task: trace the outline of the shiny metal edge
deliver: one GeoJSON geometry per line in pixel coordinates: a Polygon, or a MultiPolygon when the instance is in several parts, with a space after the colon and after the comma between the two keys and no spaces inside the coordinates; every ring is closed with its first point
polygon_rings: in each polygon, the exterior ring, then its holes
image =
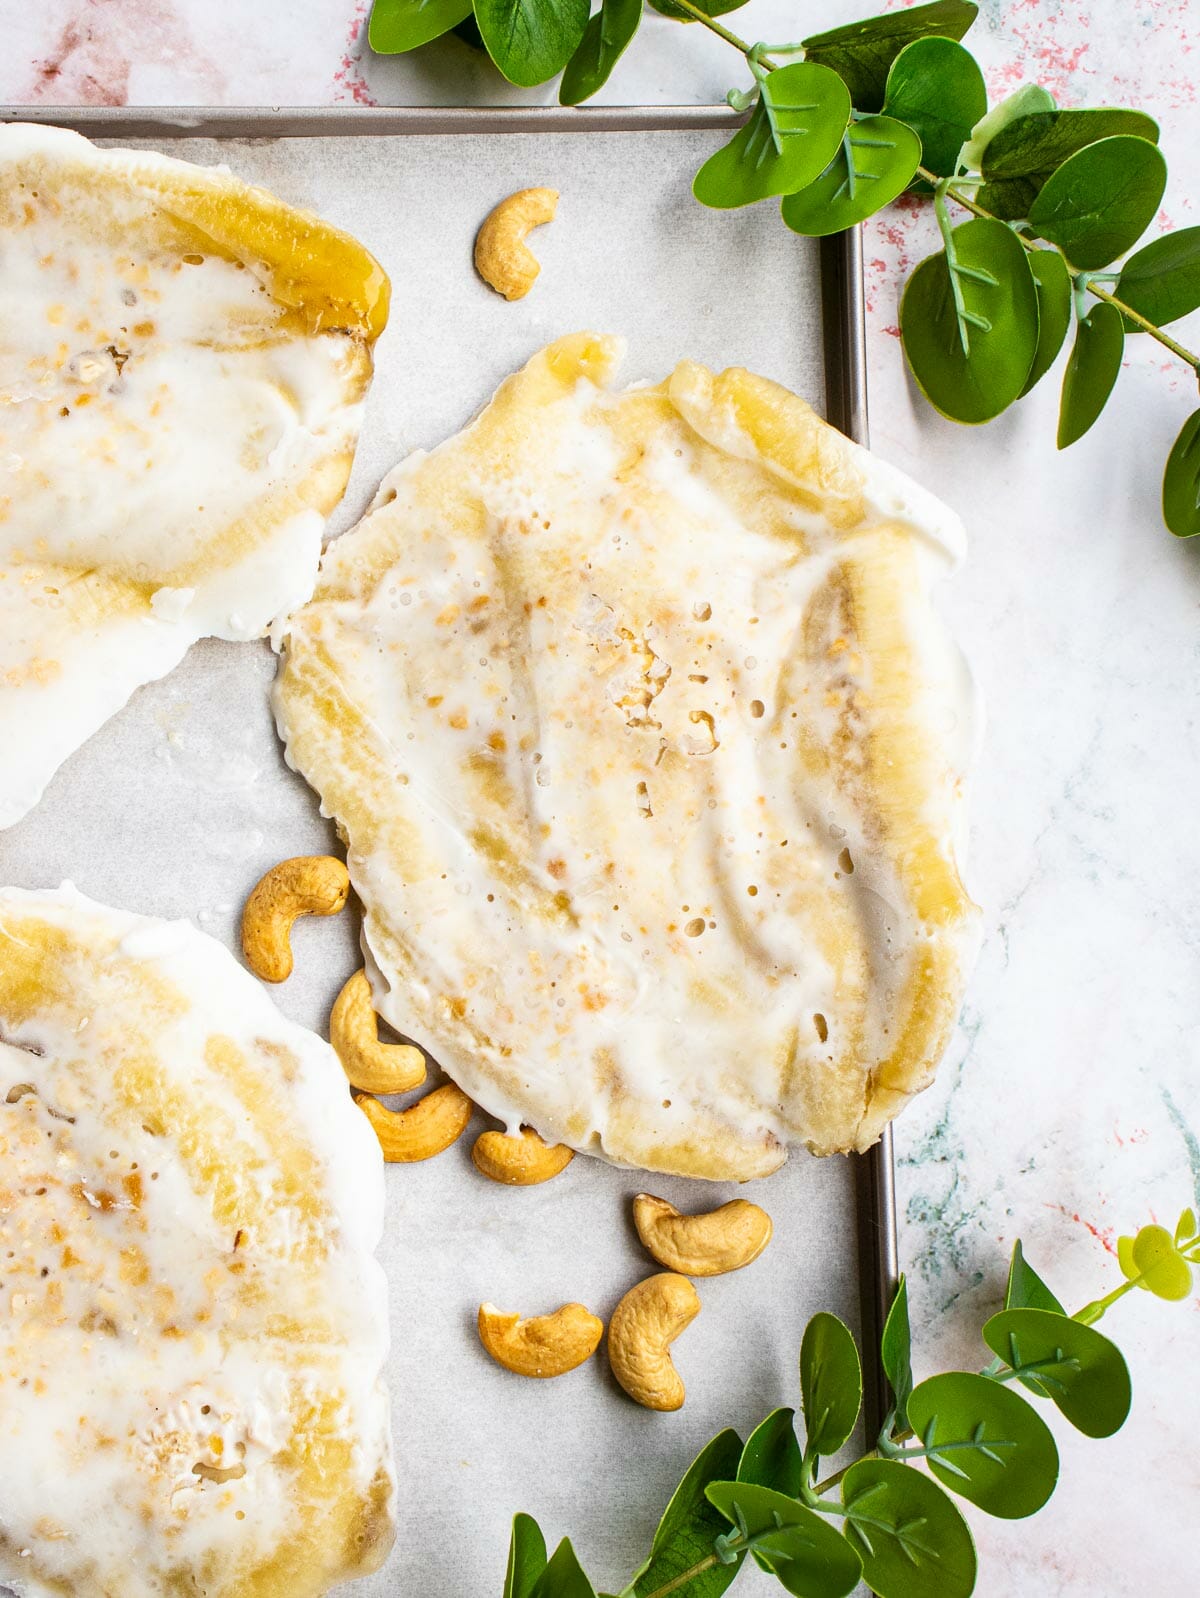
{"type": "Polygon", "coordinates": [[[523,133],[653,132],[735,128],[745,119],[726,105],[562,107],[555,105],[521,107],[269,107],[137,107],[36,105],[2,107],[0,120],[54,124],[96,137],[133,138],[252,138],[523,133]]]}
{"type": "MultiPolygon", "coordinates": [[[[888,1126],[877,1144],[855,1161],[863,1351],[873,1351],[864,1361],[864,1423],[868,1440],[877,1434],[891,1405],[891,1394],[879,1355],[879,1339],[899,1281],[898,1226],[892,1129],[888,1126]]],[[[826,384],[826,412],[828,420],[861,446],[869,445],[865,309],[861,231],[859,227],[823,240],[821,266],[826,384]]]]}
{"type": "MultiPolygon", "coordinates": [[[[28,121],[69,127],[92,136],[122,138],[252,138],[572,132],[643,132],[734,128],[743,119],[725,105],[682,106],[522,107],[179,107],[3,107],[0,121],[28,121]]],[[[827,419],[863,447],[869,443],[866,342],[861,233],[858,228],[820,241],[827,419]]],[[[898,1282],[899,1260],[892,1132],[889,1126],[875,1147],[856,1159],[856,1198],[863,1348],[875,1350],[898,1282]]],[[[890,1404],[890,1393],[878,1357],[864,1361],[864,1420],[869,1437],[878,1430],[890,1404]]]]}

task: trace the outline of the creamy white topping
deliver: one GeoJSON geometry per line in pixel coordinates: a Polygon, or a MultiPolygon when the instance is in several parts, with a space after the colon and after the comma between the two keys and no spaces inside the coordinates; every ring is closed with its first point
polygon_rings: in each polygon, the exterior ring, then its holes
{"type": "Polygon", "coordinates": [[[383,1189],[381,1154],[327,1043],[282,1018],[255,980],[221,946],[192,927],[106,909],[66,886],[55,892],[0,891],[0,1578],[34,1598],[155,1598],[191,1590],[217,1598],[300,1598],[381,1561],[389,1543],[392,1485],[387,1394],[382,1375],[388,1340],[384,1276],[371,1255],[382,1231],[383,1189]]]}
{"type": "MultiPolygon", "coordinates": [[[[0,743],[0,828],[26,814],[59,764],[142,684],[168,672],[198,638],[252,639],[310,595],[325,517],[344,487],[371,365],[360,336],[311,328],[282,302],[249,224],[237,258],[173,213],[172,190],[187,190],[191,206],[220,203],[222,179],[180,162],[117,150],[102,151],[64,130],[14,125],[0,128],[0,271],[5,303],[0,325],[0,743]]],[[[321,226],[292,212],[297,228],[321,226]]]]}
{"type": "Polygon", "coordinates": [[[497,1117],[623,1162],[701,1174],[745,1177],[771,1169],[794,1140],[824,1151],[865,1145],[932,1072],[954,1016],[975,937],[975,915],[957,874],[965,772],[975,741],[974,697],[960,658],[930,607],[929,586],[962,551],[962,530],[946,509],[823,425],[801,401],[756,378],[684,365],[659,389],[610,390],[619,344],[580,334],[538,355],[467,432],[390,474],[365,522],[329,549],[315,599],[292,621],[276,706],[289,753],[346,835],[379,1009],[497,1117]]]}

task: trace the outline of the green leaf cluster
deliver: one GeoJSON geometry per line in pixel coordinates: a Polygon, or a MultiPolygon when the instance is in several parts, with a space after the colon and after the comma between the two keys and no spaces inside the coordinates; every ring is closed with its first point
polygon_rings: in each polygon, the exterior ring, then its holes
{"type": "MultiPolygon", "coordinates": [[[[1127,334],[1147,331],[1200,374],[1200,358],[1161,330],[1200,306],[1200,227],[1185,228],[1134,249],[1158,211],[1167,177],[1156,121],[1139,108],[1060,108],[1042,86],[1029,83],[989,110],[981,68],[962,42],[977,17],[974,0],[941,0],[906,6],[784,45],[749,44],[716,20],[746,0],[648,0],[662,16],[711,28],[743,56],[753,82],[728,96],[749,118],[696,172],[693,193],[706,206],[725,210],[778,199],[783,222],[796,233],[818,238],[856,226],[908,191],[934,195],[943,249],[919,264],[902,292],[899,321],[904,352],[916,385],[946,418],[972,425],[993,419],[1042,381],[1069,340],[1059,403],[1058,448],[1076,444],[1095,425],[1118,382],[1127,334]],[[952,224],[951,203],[976,214],[952,224]]],[[[639,0],[569,0],[374,0],[368,40],[380,52],[410,51],[449,31],[472,27],[499,71],[525,88],[561,75],[560,102],[576,106],[599,92],[635,36],[644,12],[639,0]]],[[[1187,420],[1168,458],[1162,486],[1163,520],[1180,538],[1200,535],[1200,415],[1199,410],[1187,420]]]]}
{"type": "MultiPolygon", "coordinates": [[[[649,1554],[618,1598],[721,1598],[749,1557],[797,1598],[846,1598],[861,1582],[881,1598],[970,1598],[976,1582],[978,1556],[958,1499],[1001,1519],[1023,1518],[1041,1510],[1055,1488],[1059,1467],[1058,1449],[1046,1421],[1019,1387],[1089,1438],[1109,1438],[1123,1425],[1131,1406],[1130,1376],[1120,1350],[1092,1324],[1135,1286],[1167,1300],[1189,1296],[1200,1247],[1196,1215],[1188,1208],[1172,1232],[1154,1223],[1119,1241],[1123,1281],[1105,1297],[1070,1316],[1015,1243],[1010,1262],[1003,1308],[984,1323],[981,1340],[994,1359],[981,1371],[947,1371],[914,1383],[907,1285],[902,1277],[880,1337],[880,1361],[894,1400],[877,1438],[850,1463],[821,1480],[821,1461],[839,1455],[854,1438],[863,1399],[862,1361],[853,1334],[837,1316],[818,1312],[806,1326],[799,1357],[800,1433],[793,1408],[775,1408],[743,1442],[731,1428],[719,1433],[690,1465],[659,1522],[649,1554]]],[[[548,1558],[545,1537],[530,1516],[515,1517],[503,1598],[597,1598],[568,1540],[548,1558]]]]}

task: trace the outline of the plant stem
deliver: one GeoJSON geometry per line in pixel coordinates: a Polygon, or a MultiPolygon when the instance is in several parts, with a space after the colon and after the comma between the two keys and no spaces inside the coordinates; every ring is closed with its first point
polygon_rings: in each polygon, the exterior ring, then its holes
{"type": "Polygon", "coordinates": [[[719,1564],[715,1554],[711,1554],[662,1586],[653,1590],[646,1598],[666,1598],[666,1595],[676,1592],[697,1576],[719,1564]]]}
{"type": "Polygon", "coordinates": [[[1101,1318],[1108,1308],[1137,1286],[1142,1278],[1140,1274],[1136,1277],[1125,1281],[1103,1298],[1092,1302],[1077,1311],[1071,1318],[1084,1325],[1090,1325],[1101,1318]]]}
{"type": "MultiPolygon", "coordinates": [[[[712,18],[690,0],[671,0],[679,9],[687,13],[690,19],[699,22],[748,58],[753,46],[712,18]]],[[[775,63],[764,57],[759,56],[760,63],[769,70],[774,70],[775,63]]]]}
{"type": "MultiPolygon", "coordinates": [[[[1086,283],[1086,291],[1093,296],[1110,304],[1177,357],[1200,373],[1200,356],[1187,349],[1122,300],[1097,285],[1090,277],[1086,283]]],[[[972,197],[955,188],[951,183],[944,188],[945,194],[966,210],[983,219],[998,220],[972,197]]],[[[1042,246],[1013,229],[1027,253],[1033,253],[1042,246]]],[[[944,182],[923,167],[918,167],[918,174],[937,187],[944,182]]],[[[1057,246],[1048,246],[1057,250],[1057,246]]]]}

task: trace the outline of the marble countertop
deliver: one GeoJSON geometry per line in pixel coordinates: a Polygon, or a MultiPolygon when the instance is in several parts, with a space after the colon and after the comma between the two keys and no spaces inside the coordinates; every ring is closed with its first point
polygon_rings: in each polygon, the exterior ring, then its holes
{"type": "MultiPolygon", "coordinates": [[[[1200,549],[1172,540],[1158,518],[1158,485],[1168,446],[1197,398],[1188,373],[1147,340],[1130,340],[1117,396],[1093,431],[1064,456],[1054,450],[1057,378],[986,429],[960,429],[934,415],[905,377],[895,321],[898,274],[934,247],[927,211],[905,203],[867,225],[866,249],[873,446],[957,507],[971,531],[971,556],[946,602],[989,703],[989,727],[974,795],[970,887],[985,911],[987,937],[956,1038],[937,1082],[896,1127],[903,1258],[910,1276],[920,1364],[979,1361],[978,1326],[998,1302],[1013,1237],[1072,1306],[1117,1283],[1116,1235],[1200,1201],[1200,833],[1193,816],[1198,754],[1200,549]]],[[[0,91],[8,104],[504,103],[553,98],[547,90],[519,96],[456,39],[405,58],[373,58],[365,46],[367,0],[47,0],[35,7],[7,0],[0,91]]],[[[1139,1293],[1126,1298],[1105,1324],[1126,1351],[1134,1378],[1134,1412],[1119,1440],[1091,1443],[1057,1426],[1064,1469],[1053,1506],[1020,1526],[976,1517],[983,1598],[1108,1598],[1187,1591],[1195,1583],[1200,1387],[1195,1380],[1200,1303],[1170,1307],[1139,1293]]],[[[1035,78],[1066,104],[1138,104],[1159,119],[1172,174],[1160,219],[1163,229],[1199,221],[1200,146],[1196,99],[1200,22],[1193,0],[987,0],[970,41],[997,96],[1035,78]]],[[[738,57],[710,36],[651,15],[605,93],[613,103],[713,101],[738,79],[738,57]]],[[[846,0],[798,9],[788,0],[754,0],[731,21],[747,37],[788,37],[868,12],[846,0]]]]}

